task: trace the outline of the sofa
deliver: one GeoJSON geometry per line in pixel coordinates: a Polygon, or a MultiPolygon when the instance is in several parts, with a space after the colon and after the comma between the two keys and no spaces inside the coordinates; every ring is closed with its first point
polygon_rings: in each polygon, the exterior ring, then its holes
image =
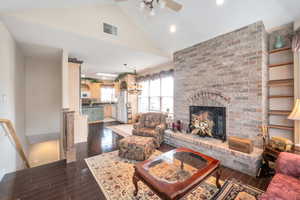
{"type": "Polygon", "coordinates": [[[164,139],[164,132],[166,128],[166,120],[167,116],[165,114],[159,113],[145,113],[140,115],[139,122],[133,125],[133,129],[132,134],[138,136],[149,137],[153,137],[155,146],[157,148],[160,146],[164,139]]]}
{"type": "Polygon", "coordinates": [[[280,153],[276,162],[276,173],[269,185],[266,192],[260,197],[260,200],[300,200],[300,155],[293,154],[291,153],[283,152],[280,153]]]}

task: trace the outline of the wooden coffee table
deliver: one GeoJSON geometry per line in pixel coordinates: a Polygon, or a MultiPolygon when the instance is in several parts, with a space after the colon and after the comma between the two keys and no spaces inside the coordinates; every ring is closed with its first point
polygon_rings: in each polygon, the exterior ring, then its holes
{"type": "Polygon", "coordinates": [[[213,173],[216,172],[216,184],[219,189],[221,186],[219,182],[220,174],[220,161],[213,158],[187,148],[178,148],[162,154],[154,159],[150,159],[137,164],[134,167],[135,171],[133,177],[133,183],[135,187],[134,195],[136,196],[138,192],[138,181],[141,181],[154,191],[161,199],[170,200],[180,199],[192,191],[204,180],[213,173]]]}

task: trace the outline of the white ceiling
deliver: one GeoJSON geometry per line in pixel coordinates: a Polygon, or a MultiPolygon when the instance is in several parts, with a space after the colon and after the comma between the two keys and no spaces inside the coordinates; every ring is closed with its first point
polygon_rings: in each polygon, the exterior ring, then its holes
{"type": "Polygon", "coordinates": [[[23,1],[17,0],[2,0],[0,6],[0,11],[16,11],[20,10],[21,11],[25,9],[30,9],[51,8],[65,8],[77,6],[99,4],[99,3],[104,4],[112,4],[113,2],[114,1],[106,0],[83,0],[85,1],[79,0],[39,0],[41,1],[33,0],[21,0],[23,1]]]}
{"type": "Polygon", "coordinates": [[[129,15],[131,19],[141,27],[156,44],[160,48],[171,55],[173,52],[212,38],[217,36],[237,29],[252,23],[262,20],[267,28],[268,29],[288,23],[296,19],[300,19],[300,0],[225,0],[224,6],[217,6],[215,0],[175,0],[185,6],[179,14],[168,10],[161,11],[154,17],[141,17],[144,15],[137,9],[139,1],[130,1],[119,3],[119,6],[129,15]],[[170,34],[168,31],[171,24],[177,25],[177,30],[176,34],[170,34]]]}
{"type": "MultiPolygon", "coordinates": [[[[154,45],[145,35],[122,11],[117,5],[97,4],[95,5],[87,5],[68,8],[43,8],[17,11],[3,12],[1,18],[15,38],[22,45],[30,43],[36,50],[36,46],[47,46],[53,48],[65,49],[71,57],[76,57],[85,62],[85,68],[88,74],[92,74],[97,72],[114,73],[120,73],[130,71],[122,65],[126,62],[129,66],[133,66],[140,70],[150,66],[155,66],[164,62],[168,62],[171,58],[154,45]],[[119,37],[106,34],[102,32],[102,22],[110,23],[119,27],[119,37]]],[[[35,50],[30,51],[25,53],[28,57],[28,53],[39,52],[35,50]]],[[[39,56],[37,53],[30,56],[39,56]]],[[[30,45],[25,48],[28,50],[30,45]]]]}
{"type": "Polygon", "coordinates": [[[183,11],[176,13],[168,9],[160,10],[155,17],[148,17],[138,9],[140,0],[130,0],[116,4],[113,0],[45,0],[41,1],[31,0],[2,0],[0,6],[1,18],[15,38],[22,46],[27,43],[26,48],[29,54],[39,51],[29,51],[29,44],[39,45],[68,50],[71,56],[75,56],[85,61],[85,65],[89,73],[101,72],[112,73],[120,73],[128,70],[124,68],[122,64],[127,63],[131,66],[136,66],[138,70],[171,61],[173,52],[249,24],[262,20],[268,29],[293,21],[300,18],[300,0],[225,0],[225,4],[219,7],[215,4],[215,0],[176,0],[184,5],[183,11]],[[121,34],[119,38],[113,38],[99,32],[99,25],[101,21],[109,22],[120,27],[121,34]],[[174,24],[177,28],[177,32],[172,35],[169,31],[169,27],[174,24]]]}

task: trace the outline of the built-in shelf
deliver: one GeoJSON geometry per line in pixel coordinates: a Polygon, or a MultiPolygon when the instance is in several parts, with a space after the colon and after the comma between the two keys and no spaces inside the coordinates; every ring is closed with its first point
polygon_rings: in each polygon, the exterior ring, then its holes
{"type": "Polygon", "coordinates": [[[290,51],[292,49],[289,47],[286,47],[282,48],[276,49],[269,51],[269,55],[270,54],[286,51],[290,51]]]}
{"type": "Polygon", "coordinates": [[[293,131],[294,129],[295,128],[290,126],[276,125],[271,124],[267,126],[270,128],[277,129],[286,130],[293,131]]]}
{"type": "Polygon", "coordinates": [[[268,65],[269,68],[277,67],[286,66],[292,65],[295,63],[291,62],[283,62],[285,63],[273,64],[268,65]]]}
{"type": "Polygon", "coordinates": [[[292,79],[283,79],[279,80],[272,80],[268,81],[268,86],[291,86],[294,84],[294,80],[292,79]]]}
{"type": "Polygon", "coordinates": [[[294,96],[292,95],[272,95],[268,97],[269,99],[278,98],[294,98],[294,96]]]}
{"type": "MultiPolygon", "coordinates": [[[[286,47],[271,50],[270,49],[268,53],[269,59],[269,64],[267,65],[268,69],[269,77],[279,77],[268,81],[268,87],[272,90],[268,97],[269,105],[269,110],[268,112],[270,123],[267,127],[270,129],[269,133],[271,136],[276,135],[280,132],[287,133],[287,134],[292,133],[294,129],[293,124],[288,123],[285,119],[290,115],[291,111],[287,109],[291,108],[294,97],[293,91],[288,93],[284,90],[292,90],[294,86],[294,80],[292,75],[294,71],[294,66],[292,49],[290,46],[286,47]],[[273,94],[273,89],[276,89],[277,94],[273,94]]],[[[274,41],[271,41],[271,45],[273,46],[274,41]]],[[[271,33],[275,35],[278,33],[271,33]]]]}
{"type": "Polygon", "coordinates": [[[292,112],[288,110],[271,110],[267,113],[270,115],[282,115],[286,116],[290,114],[292,112]]]}

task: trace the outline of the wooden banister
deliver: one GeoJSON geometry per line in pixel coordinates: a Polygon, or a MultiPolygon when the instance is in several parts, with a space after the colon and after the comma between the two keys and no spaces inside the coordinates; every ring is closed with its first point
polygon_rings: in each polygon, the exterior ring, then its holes
{"type": "Polygon", "coordinates": [[[15,130],[11,121],[6,119],[0,119],[0,124],[4,124],[6,128],[6,130],[12,139],[13,139],[16,146],[16,149],[19,154],[23,160],[27,168],[30,168],[30,165],[25,153],[20,142],[15,130]]]}

